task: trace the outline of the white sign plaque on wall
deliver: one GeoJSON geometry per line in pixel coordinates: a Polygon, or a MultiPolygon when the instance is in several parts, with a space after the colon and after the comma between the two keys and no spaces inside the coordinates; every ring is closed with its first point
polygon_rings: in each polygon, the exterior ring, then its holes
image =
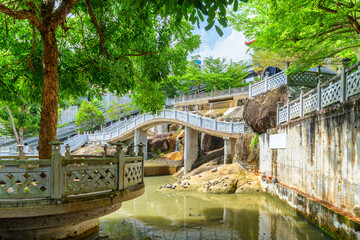
{"type": "Polygon", "coordinates": [[[280,134],[276,134],[270,135],[269,143],[270,149],[285,149],[286,147],[286,133],[278,133],[280,134]]]}

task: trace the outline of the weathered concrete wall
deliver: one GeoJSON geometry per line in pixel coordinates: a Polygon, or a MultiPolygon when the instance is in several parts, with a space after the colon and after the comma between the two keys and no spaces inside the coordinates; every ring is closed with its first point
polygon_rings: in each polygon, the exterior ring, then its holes
{"type": "Polygon", "coordinates": [[[355,239],[360,240],[360,223],[344,216],[341,212],[334,209],[330,206],[318,201],[287,187],[280,184],[274,184],[273,182],[266,179],[261,179],[260,183],[263,190],[277,197],[303,215],[309,220],[313,223],[317,225],[321,228],[327,231],[331,235],[337,239],[351,240],[355,239]]]}
{"type": "Polygon", "coordinates": [[[267,135],[265,134],[261,135],[259,140],[260,146],[260,171],[273,178],[277,178],[279,182],[321,200],[329,203],[354,215],[356,214],[356,207],[360,205],[360,110],[360,98],[350,100],[343,104],[339,104],[321,111],[315,114],[306,116],[301,119],[294,120],[277,128],[269,130],[267,135]],[[276,133],[286,133],[286,148],[282,149],[269,149],[269,136],[276,133]]]}

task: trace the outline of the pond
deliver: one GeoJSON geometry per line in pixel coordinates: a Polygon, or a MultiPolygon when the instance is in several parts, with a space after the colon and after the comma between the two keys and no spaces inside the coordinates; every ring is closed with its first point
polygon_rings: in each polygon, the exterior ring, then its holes
{"type": "Polygon", "coordinates": [[[266,193],[246,194],[205,194],[194,192],[161,192],[157,190],[160,185],[176,181],[172,176],[161,176],[145,178],[146,191],[144,195],[134,200],[123,203],[122,208],[115,212],[100,219],[100,225],[99,240],[106,239],[247,239],[282,239],[286,240],[297,239],[332,239],[323,232],[300,216],[292,209],[266,193]]]}

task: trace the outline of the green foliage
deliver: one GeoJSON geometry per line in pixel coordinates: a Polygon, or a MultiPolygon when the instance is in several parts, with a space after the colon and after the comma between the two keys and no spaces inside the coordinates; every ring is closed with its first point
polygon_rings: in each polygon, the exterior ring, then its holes
{"type": "Polygon", "coordinates": [[[241,4],[241,11],[233,14],[229,21],[236,30],[243,31],[248,39],[256,39],[251,48],[270,51],[281,56],[290,56],[294,62],[290,68],[294,70],[301,70],[317,65],[327,58],[341,58],[346,56],[351,57],[356,60],[355,52],[359,51],[360,27],[356,16],[360,8],[360,4],[350,0],[339,1],[331,0],[313,0],[293,1],[289,5],[289,1],[283,0],[274,1],[272,0],[252,0],[247,3],[241,4]]]}
{"type": "MultiPolygon", "coordinates": [[[[21,132],[20,133],[23,137],[27,137],[32,136],[38,134],[39,130],[40,122],[40,108],[34,104],[29,106],[25,104],[21,106],[11,103],[7,103],[7,107],[8,106],[14,119],[14,122],[17,133],[21,132]]],[[[0,129],[0,135],[9,136],[14,137],[15,135],[12,126],[10,117],[8,113],[5,108],[5,103],[3,103],[0,108],[0,122],[2,126],[0,129]]]]}
{"type": "Polygon", "coordinates": [[[106,112],[107,116],[109,119],[110,120],[118,120],[124,116],[129,114],[133,109],[136,109],[128,104],[120,104],[115,101],[112,101],[110,108],[106,112]]]}
{"type": "Polygon", "coordinates": [[[258,144],[258,135],[260,134],[256,133],[256,135],[252,140],[250,144],[250,150],[253,151],[254,149],[258,144]]]}
{"type": "Polygon", "coordinates": [[[104,124],[105,122],[105,118],[101,110],[96,106],[93,103],[89,102],[83,101],[76,116],[76,120],[75,122],[76,126],[78,126],[80,132],[89,131],[93,131],[100,125],[104,124]]]}
{"type": "Polygon", "coordinates": [[[72,122],[68,122],[60,125],[57,125],[57,128],[61,128],[66,126],[70,124],[72,122]]]}
{"type": "Polygon", "coordinates": [[[210,89],[215,89],[219,90],[244,86],[249,85],[246,83],[244,83],[244,77],[248,74],[245,70],[247,63],[242,61],[227,63],[225,58],[222,59],[210,57],[205,59],[206,65],[206,69],[202,70],[200,69],[198,64],[194,61],[201,57],[197,55],[192,57],[191,61],[189,61],[186,70],[186,74],[179,76],[170,76],[171,85],[164,89],[170,97],[175,96],[177,91],[188,92],[189,87],[194,86],[198,86],[198,89],[202,83],[205,87],[206,92],[212,90],[210,89]]]}

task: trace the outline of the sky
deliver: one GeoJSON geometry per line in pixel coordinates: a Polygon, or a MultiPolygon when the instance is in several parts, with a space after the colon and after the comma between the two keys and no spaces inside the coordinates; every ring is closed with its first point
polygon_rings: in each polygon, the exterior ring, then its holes
{"type": "Polygon", "coordinates": [[[224,35],[221,37],[219,36],[214,27],[207,32],[204,28],[208,23],[204,22],[200,24],[200,28],[195,27],[194,33],[200,35],[202,44],[201,42],[200,48],[195,51],[192,55],[200,54],[201,58],[203,59],[211,56],[215,58],[226,58],[229,62],[231,58],[231,60],[235,61],[244,60],[250,60],[250,55],[246,52],[248,48],[244,43],[246,40],[245,36],[240,32],[233,30],[229,27],[225,28],[222,28],[224,35]]]}

